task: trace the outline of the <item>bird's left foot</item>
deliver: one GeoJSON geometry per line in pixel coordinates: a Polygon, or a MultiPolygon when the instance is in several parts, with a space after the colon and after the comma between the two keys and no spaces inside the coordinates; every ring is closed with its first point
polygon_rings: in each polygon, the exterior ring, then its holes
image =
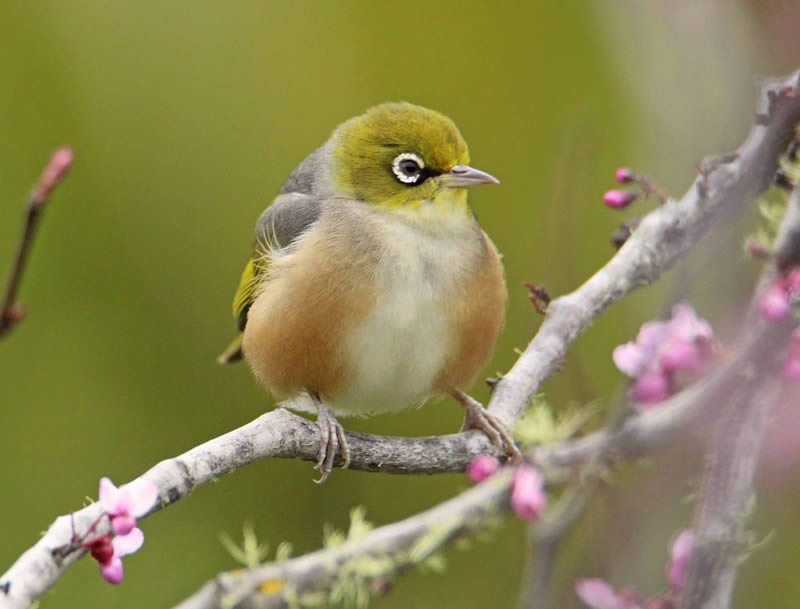
{"type": "Polygon", "coordinates": [[[341,468],[348,469],[350,462],[350,452],[343,428],[330,408],[324,405],[318,396],[312,396],[317,406],[317,422],[320,433],[320,444],[317,463],[314,467],[321,472],[321,477],[314,482],[321,484],[325,482],[333,468],[333,463],[337,452],[341,451],[344,462],[341,468]]]}
{"type": "Polygon", "coordinates": [[[455,390],[451,394],[465,409],[465,418],[462,427],[462,431],[476,429],[484,432],[495,446],[505,450],[512,460],[517,460],[523,458],[511,434],[506,427],[500,420],[485,409],[482,404],[462,391],[455,390]]]}

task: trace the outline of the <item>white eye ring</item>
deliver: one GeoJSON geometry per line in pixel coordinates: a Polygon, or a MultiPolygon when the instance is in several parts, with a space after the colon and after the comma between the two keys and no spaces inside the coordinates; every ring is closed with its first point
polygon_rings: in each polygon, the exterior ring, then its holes
{"type": "Polygon", "coordinates": [[[392,171],[398,180],[406,184],[414,184],[420,179],[422,169],[424,169],[425,165],[422,159],[417,155],[413,153],[401,153],[392,161],[392,171]],[[409,160],[414,162],[418,168],[417,173],[412,174],[406,173],[401,166],[403,161],[409,161],[409,160]]]}

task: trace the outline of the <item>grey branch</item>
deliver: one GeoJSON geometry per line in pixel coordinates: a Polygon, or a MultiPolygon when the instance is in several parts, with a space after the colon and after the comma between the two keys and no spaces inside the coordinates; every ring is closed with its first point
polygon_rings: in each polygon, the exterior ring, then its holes
{"type": "MultiPolygon", "coordinates": [[[[371,582],[389,579],[404,569],[421,564],[445,545],[469,533],[487,527],[487,523],[508,511],[508,492],[512,477],[510,470],[506,469],[486,481],[441,504],[407,519],[375,529],[361,540],[348,542],[339,547],[317,551],[294,559],[266,564],[253,569],[221,574],[173,609],[208,609],[226,606],[241,609],[283,609],[290,606],[289,599],[319,598],[320,591],[329,591],[347,580],[369,586],[371,582]],[[279,593],[263,593],[264,585],[268,589],[278,589],[279,593]]],[[[326,594],[318,605],[328,606],[326,594]]]]}
{"type": "MultiPolygon", "coordinates": [[[[648,215],[628,241],[609,262],[576,291],[552,302],[539,332],[506,376],[496,385],[488,409],[512,427],[545,380],[558,369],[571,343],[607,308],[634,289],[654,281],[673,264],[705,233],[723,209],[732,216],[743,210],[749,200],[769,184],[800,116],[800,98],[780,92],[797,89],[797,73],[783,80],[763,84],[757,120],[737,154],[707,162],[704,170],[681,201],[671,201],[648,215]]],[[[280,408],[226,434],[211,440],[179,456],[161,462],[141,476],[156,483],[160,493],[156,511],[189,494],[196,487],[254,461],[270,456],[315,461],[319,444],[315,425],[280,408]]],[[[714,391],[716,375],[708,381],[673,398],[665,407],[631,418],[618,432],[600,431],[580,439],[534,450],[531,456],[551,480],[607,450],[622,458],[655,449],[692,417],[692,400],[697,392],[714,391]]],[[[477,431],[432,438],[394,438],[348,433],[353,469],[399,473],[430,473],[463,471],[470,460],[480,453],[498,454],[483,435],[477,431]]],[[[100,513],[99,505],[93,504],[70,515],[59,517],[39,541],[24,553],[0,579],[0,609],[21,609],[29,606],[51,588],[65,570],[86,552],[70,547],[74,531],[83,531],[100,513]]],[[[448,510],[456,510],[486,490],[479,488],[446,503],[448,510]]],[[[430,511],[393,526],[408,526],[413,531],[414,518],[424,518],[430,511]]],[[[372,532],[372,536],[386,535],[387,526],[372,532]]]]}
{"type": "Polygon", "coordinates": [[[704,235],[723,207],[728,217],[735,217],[744,210],[753,197],[768,187],[777,171],[779,157],[794,136],[794,126],[800,119],[800,101],[797,90],[799,71],[786,78],[768,81],[762,85],[756,123],[741,146],[735,154],[704,160],[700,172],[693,185],[680,201],[671,201],[646,216],[616,255],[577,290],[550,303],[546,320],[523,354],[511,370],[496,386],[489,409],[507,423],[518,420],[526,406],[547,378],[558,370],[571,343],[608,307],[637,287],[650,284],[680,259],[704,235]]]}
{"type": "MultiPolygon", "coordinates": [[[[755,472],[765,427],[771,410],[777,401],[782,383],[778,376],[778,371],[787,355],[787,345],[794,321],[790,319],[778,323],[765,321],[752,314],[749,326],[750,343],[743,351],[742,366],[730,387],[730,401],[722,408],[709,449],[709,457],[695,523],[695,541],[686,588],[681,605],[685,609],[725,609],[729,607],[740,563],[747,551],[746,530],[747,517],[752,510],[755,472]]],[[[768,269],[757,291],[757,299],[777,272],[785,272],[800,261],[800,189],[796,188],[791,197],[775,246],[775,268],[768,269]]]]}
{"type": "Polygon", "coordinates": [[[566,491],[552,511],[547,513],[540,522],[530,525],[528,531],[528,541],[529,545],[526,572],[523,582],[520,606],[529,609],[549,609],[552,605],[550,585],[560,543],[572,525],[581,515],[598,483],[597,476],[587,481],[579,481],[566,491]]]}

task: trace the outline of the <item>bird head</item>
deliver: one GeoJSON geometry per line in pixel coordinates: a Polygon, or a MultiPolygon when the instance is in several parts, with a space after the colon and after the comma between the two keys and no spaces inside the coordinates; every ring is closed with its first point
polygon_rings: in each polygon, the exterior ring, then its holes
{"type": "Polygon", "coordinates": [[[420,106],[404,102],[379,105],[344,123],[333,133],[331,180],[338,191],[375,206],[391,208],[419,205],[427,202],[442,205],[460,201],[466,207],[466,187],[479,184],[493,184],[500,183],[492,176],[469,166],[469,152],[466,144],[452,120],[440,113],[420,106]]]}

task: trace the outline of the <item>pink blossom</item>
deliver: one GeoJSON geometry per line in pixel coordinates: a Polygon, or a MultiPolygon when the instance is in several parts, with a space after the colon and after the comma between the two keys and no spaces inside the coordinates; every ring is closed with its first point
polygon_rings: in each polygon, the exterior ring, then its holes
{"type": "Polygon", "coordinates": [[[597,578],[587,579],[578,580],[575,587],[577,595],[590,609],[639,609],[640,605],[636,601],[632,594],[622,592],[618,594],[613,587],[604,580],[597,578]]]}
{"type": "Polygon", "coordinates": [[[689,529],[684,529],[677,537],[673,543],[670,552],[671,560],[668,570],[668,579],[670,587],[676,594],[680,594],[685,584],[688,566],[694,544],[694,535],[693,531],[689,529]]]}
{"type": "Polygon", "coordinates": [[[652,371],[644,374],[636,380],[631,389],[631,396],[636,403],[644,405],[652,405],[664,401],[670,394],[669,385],[667,377],[656,371],[652,371]]]}
{"type": "Polygon", "coordinates": [[[612,355],[613,361],[621,372],[633,378],[639,377],[655,359],[659,350],[669,334],[669,322],[651,321],[642,325],[635,342],[631,342],[616,347],[612,355]]]}
{"type": "Polygon", "coordinates": [[[510,502],[512,508],[521,519],[528,521],[535,519],[547,508],[547,497],[544,490],[542,477],[538,470],[532,466],[525,464],[517,467],[512,481],[510,502]]]}
{"type": "Polygon", "coordinates": [[[685,340],[696,340],[698,339],[709,340],[713,339],[713,331],[710,325],[706,320],[699,318],[693,308],[686,303],[679,303],[674,306],[672,310],[672,327],[675,333],[681,338],[685,340]]]}
{"type": "Polygon", "coordinates": [[[708,322],[698,317],[693,309],[687,304],[678,304],[673,307],[670,321],[653,321],[643,324],[635,341],[616,347],[611,357],[619,370],[635,380],[631,390],[631,397],[638,405],[652,405],[663,401],[678,389],[678,374],[700,375],[713,354],[713,332],[708,322]]]}
{"type": "Polygon", "coordinates": [[[689,341],[684,341],[678,340],[671,344],[669,349],[665,349],[661,357],[660,363],[663,370],[667,372],[678,372],[682,371],[693,372],[697,372],[702,368],[704,361],[696,345],[689,341]]]}
{"type": "Polygon", "coordinates": [[[98,561],[101,574],[107,582],[116,585],[123,581],[123,568],[122,557],[136,552],[142,545],[144,541],[143,531],[134,527],[128,534],[118,536],[111,540],[108,535],[100,537],[87,544],[92,556],[98,561]]]}
{"type": "Polygon", "coordinates": [[[623,190],[610,190],[604,194],[603,199],[604,203],[609,207],[616,209],[623,209],[630,205],[634,201],[635,201],[638,195],[635,193],[623,190]]]}
{"type": "Polygon", "coordinates": [[[636,178],[636,174],[628,168],[618,168],[615,173],[615,179],[619,184],[635,182],[636,178]]]}
{"type": "Polygon", "coordinates": [[[789,314],[791,307],[789,296],[782,281],[777,281],[772,283],[759,300],[758,305],[758,310],[765,319],[769,321],[777,321],[783,319],[789,314]]]}
{"type": "Polygon", "coordinates": [[[692,307],[685,303],[680,303],[673,307],[669,330],[668,344],[662,349],[660,363],[662,368],[668,372],[686,372],[694,374],[701,372],[708,358],[711,354],[711,347],[713,339],[713,330],[707,321],[698,317],[692,307]]]}
{"type": "Polygon", "coordinates": [[[158,490],[155,484],[146,480],[138,479],[120,488],[116,487],[110,479],[105,477],[100,480],[99,491],[99,501],[100,505],[109,518],[113,532],[120,537],[126,535],[136,528],[136,518],[143,516],[154,506],[158,496],[158,490]]]}
{"type": "Polygon", "coordinates": [[[499,469],[499,462],[495,458],[488,455],[477,455],[467,467],[466,472],[471,479],[476,483],[479,483],[493,475],[499,469]]]}
{"type": "Polygon", "coordinates": [[[630,342],[625,344],[617,346],[612,353],[612,358],[614,363],[620,371],[630,377],[634,378],[640,375],[646,366],[647,362],[644,349],[635,343],[630,342]]]}
{"type": "Polygon", "coordinates": [[[791,381],[800,380],[800,356],[790,356],[785,363],[782,372],[784,379],[791,381]]]}

